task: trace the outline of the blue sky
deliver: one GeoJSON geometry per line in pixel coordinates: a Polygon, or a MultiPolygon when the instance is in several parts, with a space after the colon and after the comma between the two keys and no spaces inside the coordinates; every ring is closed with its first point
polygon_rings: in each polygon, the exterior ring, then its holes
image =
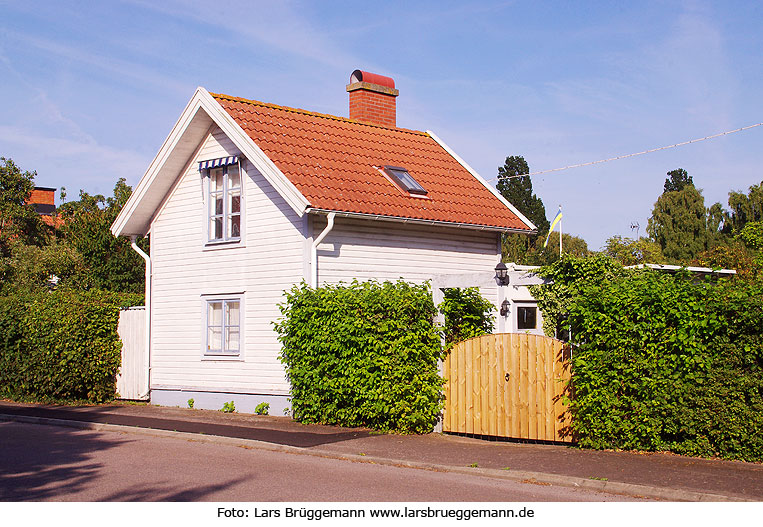
{"type": "MultiPolygon", "coordinates": [[[[398,90],[398,125],[436,133],[487,180],[494,179],[506,156],[523,155],[534,172],[641,151],[763,122],[763,3],[754,1],[618,2],[398,2],[114,1],[0,1],[0,155],[12,158],[24,169],[37,171],[37,185],[66,188],[70,200],[81,190],[109,195],[120,176],[135,186],[198,85],[222,93],[343,116],[348,115],[347,85],[351,71],[360,69],[394,77],[398,90]]],[[[744,190],[763,181],[763,126],[711,140],[629,159],[532,177],[535,191],[543,199],[550,220],[562,204],[565,231],[582,237],[596,250],[612,235],[632,236],[631,223],[639,222],[641,236],[669,169],[685,168],[703,192],[707,206],[719,200],[726,207],[729,190],[744,190]]]]}

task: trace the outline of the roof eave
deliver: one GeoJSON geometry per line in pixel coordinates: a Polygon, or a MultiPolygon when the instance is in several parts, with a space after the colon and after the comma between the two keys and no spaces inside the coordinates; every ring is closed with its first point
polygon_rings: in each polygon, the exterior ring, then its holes
{"type": "Polygon", "coordinates": [[[341,217],[356,219],[383,221],[412,224],[416,225],[437,226],[504,233],[515,233],[529,235],[538,232],[523,229],[461,222],[453,222],[437,220],[431,220],[420,218],[413,218],[389,215],[362,213],[309,207],[306,211],[308,213],[323,215],[333,213],[341,217]]]}

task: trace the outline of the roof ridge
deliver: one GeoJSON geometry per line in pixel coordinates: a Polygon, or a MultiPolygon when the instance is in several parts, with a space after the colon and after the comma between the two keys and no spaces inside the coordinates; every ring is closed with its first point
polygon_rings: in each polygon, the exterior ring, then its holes
{"type": "Polygon", "coordinates": [[[390,127],[351,119],[334,115],[315,112],[303,109],[279,105],[276,104],[223,94],[209,92],[213,98],[226,100],[234,102],[239,102],[291,112],[292,112],[354,124],[396,131],[429,137],[429,134],[423,131],[414,130],[398,127],[390,127]]]}

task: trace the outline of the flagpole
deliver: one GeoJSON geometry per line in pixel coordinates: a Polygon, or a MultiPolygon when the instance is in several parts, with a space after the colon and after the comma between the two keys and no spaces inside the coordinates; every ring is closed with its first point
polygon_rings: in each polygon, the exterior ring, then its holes
{"type": "Polygon", "coordinates": [[[546,239],[544,243],[544,250],[547,246],[549,241],[555,227],[557,223],[559,223],[560,229],[560,259],[562,252],[562,229],[561,225],[562,215],[561,204],[559,207],[559,211],[550,225],[548,233],[546,239]]]}
{"type": "MultiPolygon", "coordinates": [[[[562,254],[562,220],[561,218],[559,222],[560,244],[560,251],[559,255],[561,260],[562,254]]],[[[562,208],[560,203],[559,208],[560,214],[562,208]]]]}

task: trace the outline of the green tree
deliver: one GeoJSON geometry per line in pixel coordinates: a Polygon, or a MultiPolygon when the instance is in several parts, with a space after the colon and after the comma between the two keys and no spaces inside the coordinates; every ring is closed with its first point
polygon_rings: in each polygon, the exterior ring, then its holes
{"type": "Polygon", "coordinates": [[[0,256],[9,256],[11,251],[11,244],[15,242],[40,246],[44,244],[48,235],[48,229],[34,209],[28,200],[34,187],[35,172],[23,171],[11,160],[0,156],[0,256]]]}
{"type": "Polygon", "coordinates": [[[728,216],[728,220],[731,228],[736,233],[740,232],[748,222],[756,222],[763,221],[763,182],[760,184],[749,187],[748,193],[733,191],[729,192],[728,202],[730,209],[728,216]]]}
{"type": "Polygon", "coordinates": [[[672,262],[683,263],[695,258],[708,247],[707,211],[704,204],[704,198],[683,169],[678,169],[668,173],[671,177],[665,181],[665,190],[655,204],[651,216],[648,221],[647,231],[652,239],[659,245],[665,258],[672,262]]]}
{"type": "Polygon", "coordinates": [[[88,272],[82,257],[76,250],[52,238],[49,244],[41,246],[29,245],[16,241],[11,244],[10,255],[3,259],[3,274],[6,279],[2,282],[2,294],[31,293],[52,289],[84,290],[88,288],[89,282],[88,272]]]}
{"type": "MultiPolygon", "coordinates": [[[[81,190],[79,201],[68,202],[59,207],[59,214],[63,222],[60,232],[66,244],[70,245],[81,255],[88,270],[90,284],[93,288],[112,291],[141,293],[144,289],[145,264],[142,258],[130,247],[130,243],[126,238],[113,236],[110,230],[111,225],[131,195],[132,189],[123,178],[116,183],[112,197],[106,198],[101,195],[91,195],[81,190]]],[[[148,250],[148,241],[144,238],[138,243],[144,250],[148,250]]]]}
{"type": "MultiPolygon", "coordinates": [[[[559,260],[560,255],[559,244],[559,234],[554,231],[549,238],[548,245],[544,248],[545,238],[538,237],[535,241],[533,247],[528,253],[526,259],[527,264],[532,265],[548,265],[559,260]]],[[[564,255],[570,255],[582,258],[590,256],[594,253],[589,250],[587,243],[583,238],[566,233],[562,233],[562,251],[564,255]]]]}
{"type": "Polygon", "coordinates": [[[516,177],[515,176],[529,173],[529,167],[523,156],[508,156],[505,161],[504,166],[498,168],[498,182],[496,187],[501,194],[538,228],[538,236],[545,236],[548,231],[550,224],[546,216],[545,208],[541,199],[533,193],[532,181],[530,176],[516,177]]]}
{"type": "Polygon", "coordinates": [[[649,263],[661,263],[664,259],[660,246],[656,243],[646,238],[640,237],[637,241],[626,237],[614,236],[606,240],[604,253],[625,266],[649,263]]]}
{"type": "Polygon", "coordinates": [[[693,181],[692,176],[688,175],[687,171],[681,168],[680,168],[667,172],[668,177],[665,182],[664,187],[664,192],[677,192],[683,190],[683,188],[689,185],[693,186],[693,181]]]}
{"type": "Polygon", "coordinates": [[[745,246],[755,251],[759,251],[763,250],[763,222],[759,221],[748,222],[736,237],[740,240],[745,244],[745,246]]]}
{"type": "Polygon", "coordinates": [[[708,243],[708,247],[711,248],[721,245],[727,244],[729,240],[729,235],[731,232],[731,225],[728,214],[720,203],[717,202],[707,209],[707,221],[708,243]]]}
{"type": "Polygon", "coordinates": [[[736,237],[736,240],[741,241],[748,252],[752,260],[752,264],[749,269],[745,269],[740,266],[735,268],[742,274],[756,276],[760,275],[763,270],[763,221],[752,221],[745,224],[736,237]]]}
{"type": "Polygon", "coordinates": [[[498,169],[498,182],[496,187],[503,197],[513,205],[537,227],[538,232],[536,236],[530,237],[512,234],[504,235],[502,241],[503,260],[526,264],[528,253],[532,251],[535,238],[544,237],[548,231],[550,224],[546,216],[545,207],[541,199],[533,193],[532,182],[530,176],[514,177],[519,175],[529,173],[529,167],[523,156],[510,156],[505,159],[505,164],[498,169]]]}

